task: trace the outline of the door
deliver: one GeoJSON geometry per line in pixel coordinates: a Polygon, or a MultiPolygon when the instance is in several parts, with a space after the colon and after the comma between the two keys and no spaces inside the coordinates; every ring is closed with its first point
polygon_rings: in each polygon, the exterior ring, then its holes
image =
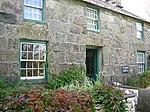
{"type": "Polygon", "coordinates": [[[98,55],[97,57],[98,53],[98,51],[95,47],[95,49],[86,49],[86,72],[87,76],[95,80],[96,80],[96,74],[98,74],[98,55]]]}

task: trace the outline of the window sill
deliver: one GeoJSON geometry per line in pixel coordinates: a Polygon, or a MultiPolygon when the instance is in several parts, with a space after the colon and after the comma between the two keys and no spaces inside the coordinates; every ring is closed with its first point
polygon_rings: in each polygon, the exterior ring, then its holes
{"type": "Polygon", "coordinates": [[[144,38],[137,38],[137,40],[144,41],[144,38]]]}
{"type": "Polygon", "coordinates": [[[46,22],[44,21],[37,20],[31,19],[23,18],[23,21],[27,22],[31,22],[40,23],[42,24],[46,22]]]}
{"type": "Polygon", "coordinates": [[[99,33],[101,31],[99,30],[87,29],[87,31],[89,31],[99,33]]]}

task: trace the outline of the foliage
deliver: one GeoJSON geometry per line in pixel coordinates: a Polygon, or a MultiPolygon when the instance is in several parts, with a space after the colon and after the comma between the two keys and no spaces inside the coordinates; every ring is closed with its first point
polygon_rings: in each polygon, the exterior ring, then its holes
{"type": "Polygon", "coordinates": [[[83,76],[82,81],[80,80],[81,81],[75,80],[69,84],[68,84],[63,87],[60,87],[66,90],[82,90],[91,92],[94,86],[96,85],[100,86],[101,85],[100,80],[100,79],[99,75],[98,75],[96,80],[92,80],[91,78],[87,77],[85,72],[82,72],[82,76],[81,74],[82,78],[83,76]]]}
{"type": "Polygon", "coordinates": [[[2,111],[25,112],[46,112],[44,111],[53,112],[67,112],[65,111],[72,112],[91,112],[92,110],[92,99],[89,93],[88,92],[80,91],[68,91],[60,89],[56,90],[50,90],[42,88],[29,89],[23,88],[21,89],[16,90],[18,91],[14,91],[8,96],[2,100],[0,101],[2,104],[0,108],[2,111]]]}
{"type": "Polygon", "coordinates": [[[0,74],[0,98],[2,98],[7,94],[6,87],[7,89],[7,84],[2,74],[0,74]]]}
{"type": "Polygon", "coordinates": [[[73,66],[63,71],[56,75],[50,80],[47,82],[46,87],[47,88],[52,89],[56,89],[64,86],[68,84],[72,84],[70,83],[76,80],[80,82],[81,80],[82,82],[83,77],[82,72],[84,72],[84,71],[83,67],[75,66],[73,66]]]}
{"type": "Polygon", "coordinates": [[[126,112],[126,109],[127,107],[124,101],[123,101],[124,99],[121,91],[113,88],[112,86],[104,85],[102,86],[96,86],[93,88],[92,99],[93,97],[93,102],[100,104],[104,104],[105,108],[105,112],[126,112]]]}
{"type": "Polygon", "coordinates": [[[127,81],[127,85],[140,87],[145,88],[149,86],[150,86],[150,70],[148,70],[140,74],[129,76],[127,81]]]}
{"type": "Polygon", "coordinates": [[[28,83],[27,85],[26,82],[20,81],[18,80],[14,81],[10,81],[6,80],[2,74],[0,74],[0,99],[4,97],[10,93],[11,91],[15,91],[16,90],[20,87],[30,87],[28,83]]]}
{"type": "Polygon", "coordinates": [[[90,92],[93,88],[94,84],[92,80],[93,79],[88,78],[84,72],[83,73],[82,75],[83,77],[82,81],[75,80],[71,82],[72,83],[65,85],[64,87],[60,87],[63,89],[68,90],[80,90],[89,91],[90,92]]]}

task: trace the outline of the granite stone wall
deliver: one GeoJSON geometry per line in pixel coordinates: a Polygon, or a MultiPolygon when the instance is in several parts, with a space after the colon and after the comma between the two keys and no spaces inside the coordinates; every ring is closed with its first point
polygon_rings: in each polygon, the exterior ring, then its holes
{"type": "Polygon", "coordinates": [[[20,44],[19,40],[22,38],[34,40],[43,40],[48,41],[48,68],[51,72],[56,73],[68,67],[73,64],[77,64],[85,66],[86,56],[86,47],[93,46],[98,48],[99,52],[99,70],[106,70],[106,75],[105,77],[108,81],[110,78],[115,81],[125,81],[125,76],[131,74],[137,73],[136,54],[137,50],[142,51],[146,51],[146,57],[148,57],[150,53],[150,37],[150,24],[145,22],[144,25],[144,40],[138,40],[136,37],[136,23],[137,19],[130,17],[124,15],[107,9],[99,7],[99,11],[100,15],[99,20],[100,31],[98,32],[88,31],[86,28],[86,21],[85,10],[88,3],[77,0],[45,0],[44,5],[44,22],[36,22],[24,20],[22,14],[23,9],[22,4],[22,0],[1,0],[0,3],[0,71],[7,76],[9,80],[15,80],[19,77],[18,72],[19,64],[18,60],[19,56],[19,48],[20,44]],[[121,67],[126,65],[129,66],[129,74],[122,74],[121,67]]]}

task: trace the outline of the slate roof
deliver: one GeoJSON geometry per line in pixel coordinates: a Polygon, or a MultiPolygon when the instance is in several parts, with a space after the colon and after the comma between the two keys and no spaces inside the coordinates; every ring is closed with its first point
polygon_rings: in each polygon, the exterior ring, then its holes
{"type": "Polygon", "coordinates": [[[138,16],[128,11],[123,9],[124,8],[121,8],[114,6],[111,4],[105,1],[97,0],[83,0],[81,1],[85,2],[99,6],[103,8],[108,9],[115,12],[128,16],[136,19],[144,21],[150,23],[150,22],[145,19],[138,16]]]}

